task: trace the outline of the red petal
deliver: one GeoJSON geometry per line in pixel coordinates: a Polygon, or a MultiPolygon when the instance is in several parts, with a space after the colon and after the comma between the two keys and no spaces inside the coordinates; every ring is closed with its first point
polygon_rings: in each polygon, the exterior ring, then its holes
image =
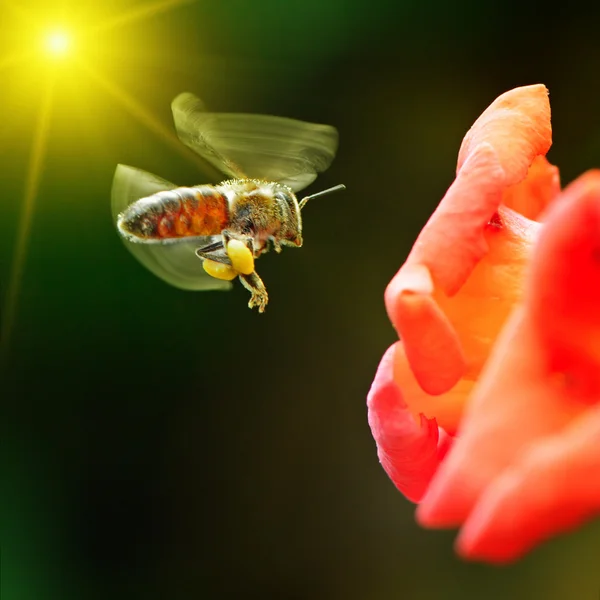
{"type": "Polygon", "coordinates": [[[432,396],[423,391],[416,379],[407,359],[404,344],[396,344],[394,355],[394,379],[402,392],[405,401],[414,418],[418,418],[421,414],[428,418],[434,418],[439,426],[451,435],[454,435],[461,419],[465,404],[473,388],[474,382],[463,378],[447,392],[441,395],[432,396]]]}
{"type": "Polygon", "coordinates": [[[542,230],[537,246],[530,280],[529,309],[539,328],[547,348],[552,370],[565,373],[573,386],[577,386],[582,393],[600,394],[600,296],[600,171],[590,171],[566,188],[560,200],[550,210],[546,218],[547,224],[542,230]]]}
{"type": "Polygon", "coordinates": [[[441,287],[449,297],[456,293],[487,249],[482,230],[498,208],[506,188],[523,180],[536,156],[545,155],[551,144],[550,108],[547,89],[541,84],[513,89],[498,97],[477,120],[464,138],[459,154],[456,179],[417,239],[406,263],[426,265],[431,272],[436,288],[441,287]]]}
{"type": "Polygon", "coordinates": [[[422,523],[431,526],[457,525],[464,521],[494,480],[529,451],[532,443],[557,434],[599,399],[600,358],[598,354],[600,290],[600,268],[597,251],[600,240],[600,174],[594,173],[572,187],[550,210],[534,253],[524,305],[512,315],[497,342],[470,401],[454,448],[436,475],[418,511],[418,517],[422,523]],[[566,373],[557,371],[557,367],[566,367],[566,373]]]}
{"type": "Polygon", "coordinates": [[[402,268],[389,285],[386,291],[386,304],[390,318],[404,343],[405,351],[415,377],[424,391],[429,394],[441,394],[452,388],[461,377],[465,369],[465,362],[460,343],[453,326],[431,296],[433,285],[427,268],[422,265],[407,265],[402,268]]]}
{"type": "Polygon", "coordinates": [[[422,416],[418,422],[413,417],[403,400],[402,395],[393,378],[394,345],[388,349],[381,361],[367,399],[369,425],[377,445],[379,458],[384,469],[397,488],[410,500],[415,502],[419,501],[448,447],[448,436],[437,425],[434,419],[429,420],[422,416]]]}
{"type": "MultiPolygon", "coordinates": [[[[496,465],[496,476],[481,482],[480,491],[470,494],[477,502],[467,519],[457,543],[458,550],[465,557],[502,562],[515,559],[544,539],[572,528],[600,512],[600,350],[597,343],[600,335],[600,171],[592,171],[579,178],[550,209],[533,258],[521,330],[529,330],[539,349],[531,363],[537,363],[540,373],[536,381],[520,380],[520,373],[505,369],[504,376],[513,378],[522,389],[518,393],[527,405],[544,401],[536,418],[536,429],[530,433],[530,443],[517,447],[512,439],[520,430],[507,424],[493,432],[512,448],[505,462],[496,465]],[[547,428],[550,414],[561,406],[566,415],[573,414],[563,428],[547,428]],[[542,423],[546,423],[546,431],[539,431],[542,423]]],[[[497,403],[511,404],[513,400],[497,376],[495,386],[489,373],[490,386],[497,395],[497,403]]],[[[469,502],[463,500],[463,508],[454,514],[461,519],[468,511],[469,502]]],[[[520,419],[529,407],[522,405],[520,419]]],[[[477,425],[474,417],[467,432],[477,425]]]]}
{"type": "Polygon", "coordinates": [[[457,175],[456,179],[419,235],[405,264],[423,264],[429,268],[435,284],[443,289],[447,295],[454,295],[466,280],[477,263],[488,250],[484,237],[484,228],[499,206],[505,186],[505,176],[494,150],[489,144],[482,144],[473,151],[457,175]]]}
{"type": "Polygon", "coordinates": [[[537,220],[546,208],[550,204],[560,195],[560,180],[558,168],[550,164],[544,156],[540,155],[536,157],[530,167],[526,179],[508,188],[503,195],[502,204],[514,210],[528,219],[537,220]]]}
{"type": "Polygon", "coordinates": [[[511,317],[497,342],[479,383],[471,397],[453,448],[434,478],[417,512],[417,518],[422,525],[432,527],[449,527],[459,525],[466,519],[487,486],[526,450],[531,441],[559,431],[582,411],[582,406],[565,402],[564,388],[549,378],[538,336],[529,317],[519,308],[511,317]]]}
{"type": "Polygon", "coordinates": [[[524,179],[535,157],[547,154],[552,142],[552,133],[550,119],[550,107],[547,88],[542,83],[513,89],[499,96],[480,116],[465,136],[459,153],[457,171],[461,170],[464,164],[481,143],[489,143],[497,154],[500,165],[506,175],[506,185],[512,185],[524,179]]]}
{"type": "Polygon", "coordinates": [[[457,541],[458,551],[464,558],[501,562],[517,559],[538,543],[558,533],[570,530],[600,512],[600,406],[573,422],[562,434],[546,439],[531,447],[518,462],[492,483],[465,524],[457,541]]]}
{"type": "Polygon", "coordinates": [[[455,329],[463,352],[466,358],[466,368],[461,377],[476,380],[488,359],[491,349],[508,317],[516,305],[522,301],[525,278],[541,225],[522,216],[511,209],[501,205],[498,210],[497,217],[484,230],[484,239],[490,249],[474,268],[466,282],[454,296],[448,298],[442,293],[438,293],[433,297],[455,329]]]}

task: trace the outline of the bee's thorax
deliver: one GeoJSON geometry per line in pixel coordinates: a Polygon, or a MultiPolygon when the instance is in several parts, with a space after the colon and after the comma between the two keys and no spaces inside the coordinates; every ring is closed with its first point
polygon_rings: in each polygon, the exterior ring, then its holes
{"type": "Polygon", "coordinates": [[[230,222],[229,229],[243,235],[253,235],[255,242],[255,246],[259,252],[264,248],[268,240],[273,240],[278,244],[301,246],[301,218],[297,200],[293,192],[287,187],[277,183],[257,180],[236,180],[222,183],[218,188],[228,198],[230,210],[230,222]]]}

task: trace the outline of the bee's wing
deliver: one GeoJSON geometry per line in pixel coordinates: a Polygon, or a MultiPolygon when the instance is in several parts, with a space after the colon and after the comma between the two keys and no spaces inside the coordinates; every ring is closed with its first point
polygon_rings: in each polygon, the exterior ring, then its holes
{"type": "MultiPolygon", "coordinates": [[[[188,290],[204,290],[229,289],[233,286],[230,282],[216,279],[208,275],[203,269],[202,262],[194,253],[197,248],[220,240],[222,236],[208,236],[188,241],[164,245],[156,244],[138,244],[122,240],[130,252],[147,268],[154,274],[173,286],[188,290]]],[[[137,200],[163,190],[173,189],[178,186],[157,176],[139,169],[119,164],[114,175],[111,198],[113,220],[115,224],[118,216],[128,205],[137,200]]]]}
{"type": "Polygon", "coordinates": [[[193,94],[185,92],[176,97],[172,104],[175,127],[181,141],[228,176],[236,178],[254,178],[280,182],[298,191],[309,185],[319,173],[327,169],[335,156],[338,144],[338,132],[333,126],[305,122],[288,118],[265,115],[206,112],[203,102],[193,94]]]}

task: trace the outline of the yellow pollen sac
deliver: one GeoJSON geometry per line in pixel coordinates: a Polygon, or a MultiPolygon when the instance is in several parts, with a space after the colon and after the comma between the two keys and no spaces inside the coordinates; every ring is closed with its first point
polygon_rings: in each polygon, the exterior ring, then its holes
{"type": "Polygon", "coordinates": [[[203,267],[206,272],[211,276],[217,279],[230,281],[234,279],[239,273],[231,266],[220,263],[207,259],[203,260],[203,267]]]}
{"type": "Polygon", "coordinates": [[[233,269],[238,273],[246,275],[253,273],[254,269],[254,258],[251,252],[244,243],[235,239],[229,241],[227,248],[227,253],[232,263],[233,269]]]}

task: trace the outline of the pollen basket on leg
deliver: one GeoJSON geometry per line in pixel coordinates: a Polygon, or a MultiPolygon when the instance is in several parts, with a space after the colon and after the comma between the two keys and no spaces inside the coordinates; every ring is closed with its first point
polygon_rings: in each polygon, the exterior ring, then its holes
{"type": "Polygon", "coordinates": [[[254,270],[254,258],[249,248],[240,240],[233,239],[229,241],[226,251],[232,263],[232,267],[239,273],[246,275],[250,275],[254,270]]]}
{"type": "Polygon", "coordinates": [[[237,277],[238,273],[232,266],[210,260],[206,258],[203,262],[203,267],[206,273],[215,278],[223,280],[230,281],[237,277]]]}

